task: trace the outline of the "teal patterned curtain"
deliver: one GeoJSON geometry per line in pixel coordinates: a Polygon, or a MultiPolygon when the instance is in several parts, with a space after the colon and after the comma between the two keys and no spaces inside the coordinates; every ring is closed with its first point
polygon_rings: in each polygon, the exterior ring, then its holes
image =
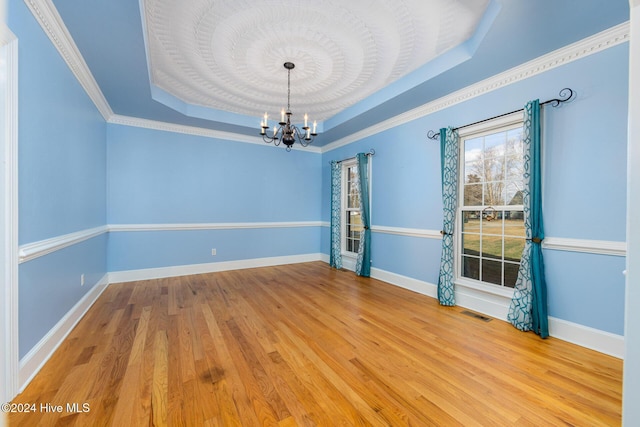
{"type": "Polygon", "coordinates": [[[443,228],[441,232],[442,236],[442,252],[438,285],[438,298],[441,305],[450,306],[455,305],[454,288],[454,228],[458,196],[458,161],[459,153],[458,132],[451,128],[442,128],[440,132],[441,156],[442,193],[443,201],[443,228]]]}
{"type": "Polygon", "coordinates": [[[336,268],[342,268],[341,243],[341,182],[342,178],[341,173],[341,164],[336,161],[331,161],[331,236],[330,259],[330,266],[336,268]]]}
{"type": "Polygon", "coordinates": [[[358,176],[358,186],[360,205],[360,211],[363,228],[360,234],[360,241],[355,271],[358,276],[370,277],[370,263],[371,251],[370,247],[371,243],[370,220],[368,166],[368,156],[363,153],[358,153],[356,157],[358,176]]]}
{"type": "Polygon", "coordinates": [[[524,110],[524,179],[523,200],[526,240],[513,296],[508,315],[508,320],[517,328],[523,331],[533,331],[545,339],[548,335],[547,294],[542,249],[541,245],[544,237],[542,210],[541,179],[540,105],[538,100],[527,103],[524,110]]]}

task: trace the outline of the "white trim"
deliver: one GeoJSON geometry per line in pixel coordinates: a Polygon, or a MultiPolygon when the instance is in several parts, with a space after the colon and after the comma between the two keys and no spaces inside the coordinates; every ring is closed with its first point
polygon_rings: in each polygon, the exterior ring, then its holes
{"type": "Polygon", "coordinates": [[[309,227],[319,227],[324,224],[319,221],[295,221],[291,222],[253,222],[231,223],[194,223],[172,224],[109,224],[107,229],[111,232],[134,231],[173,231],[196,230],[240,229],[288,228],[309,227]]]}
{"type": "Polygon", "coordinates": [[[511,299],[510,297],[504,295],[499,292],[505,290],[497,285],[495,290],[488,291],[484,291],[478,287],[467,286],[462,284],[456,283],[455,288],[455,300],[457,305],[470,309],[506,322],[511,299]]]}
{"type": "Polygon", "coordinates": [[[25,0],[25,2],[40,25],[60,54],[68,66],[106,121],[113,115],[113,112],[75,43],[53,3],[51,0],[25,0]]]}
{"type": "MultiPolygon", "coordinates": [[[[110,224],[26,244],[20,246],[18,251],[20,264],[37,258],[108,232],[176,231],[199,230],[246,229],[317,227],[328,227],[329,223],[325,221],[293,221],[291,222],[254,222],[232,223],[194,223],[172,224],[110,224]]],[[[626,256],[626,242],[620,242],[546,237],[543,244],[544,249],[589,253],[605,255],[626,256]]],[[[440,231],[436,230],[381,226],[371,226],[371,232],[441,240],[440,231]]],[[[16,225],[12,226],[12,230],[17,231],[17,215],[13,215],[16,225]]]]}
{"type": "MultiPolygon", "coordinates": [[[[191,135],[247,143],[284,149],[284,146],[277,146],[265,143],[262,137],[197,127],[175,124],[114,114],[108,119],[108,123],[112,124],[135,127],[191,135]]],[[[311,152],[316,153],[321,153],[321,148],[313,146],[304,147],[294,144],[291,149],[311,152]]]]}
{"type": "Polygon", "coordinates": [[[4,219],[3,229],[5,259],[0,260],[5,265],[4,276],[0,278],[1,283],[2,299],[4,317],[0,323],[2,340],[1,345],[4,349],[4,362],[0,368],[2,372],[0,376],[0,403],[11,400],[18,392],[19,353],[18,332],[18,260],[17,256],[18,246],[18,61],[19,57],[18,46],[18,40],[4,23],[0,21],[0,44],[6,51],[6,99],[0,102],[6,102],[3,135],[0,139],[0,146],[3,151],[2,158],[5,166],[2,181],[4,196],[2,204],[4,219]]]}
{"type": "MultiPolygon", "coordinates": [[[[550,336],[606,354],[622,359],[624,356],[624,337],[622,336],[553,317],[549,317],[549,328],[550,336]]],[[[455,297],[459,306],[487,315],[506,322],[510,302],[510,298],[498,295],[489,294],[472,288],[461,286],[456,286],[455,297]]],[[[371,277],[433,298],[437,298],[437,285],[423,281],[376,268],[371,268],[371,277]]]]}
{"type": "MultiPolygon", "coordinates": [[[[603,255],[626,256],[626,242],[566,238],[550,237],[545,237],[542,245],[544,249],[587,253],[603,255]]],[[[436,230],[380,226],[376,225],[371,227],[371,231],[381,233],[441,240],[441,236],[440,231],[436,230]]]]}
{"type": "Polygon", "coordinates": [[[117,224],[101,226],[26,244],[19,246],[19,263],[23,263],[95,237],[108,232],[167,231],[202,230],[231,229],[254,229],[277,228],[319,227],[324,224],[319,221],[298,221],[296,222],[270,222],[224,223],[196,223],[174,224],[117,224]]]}
{"type": "Polygon", "coordinates": [[[640,380],[640,312],[638,308],[640,304],[640,228],[638,220],[638,212],[640,212],[640,119],[640,50],[640,0],[630,0],[631,40],[629,50],[629,78],[627,124],[626,213],[626,239],[627,243],[625,305],[625,361],[623,373],[622,406],[622,426],[640,426],[640,380]]]}
{"type": "Polygon", "coordinates": [[[549,317],[549,330],[550,336],[601,352],[620,359],[624,359],[624,336],[619,335],[596,329],[553,317],[549,317]]]}
{"type": "Polygon", "coordinates": [[[108,232],[107,226],[101,226],[93,228],[71,233],[23,245],[19,247],[19,263],[26,262],[76,244],[108,232]]]}
{"type": "Polygon", "coordinates": [[[109,283],[118,283],[190,275],[232,270],[272,266],[292,264],[323,260],[321,254],[317,253],[309,254],[282,256],[239,260],[187,265],[171,266],[145,269],[111,272],[108,274],[109,278],[109,283]]]}
{"type": "Polygon", "coordinates": [[[626,256],[627,250],[626,242],[579,239],[567,238],[545,237],[541,246],[545,249],[577,252],[597,254],[603,255],[626,256]]]}
{"type": "MultiPolygon", "coordinates": [[[[494,133],[518,128],[522,128],[524,119],[524,110],[522,110],[488,120],[466,126],[459,129],[458,134],[460,140],[472,139],[477,137],[484,136],[494,133]],[[473,137],[468,138],[469,134],[473,137]]],[[[464,144],[460,144],[461,152],[464,144]]]]}
{"type": "Polygon", "coordinates": [[[341,256],[342,254],[342,268],[348,270],[355,272],[357,261],[357,254],[349,253],[351,252],[342,251],[341,256]]]}
{"type": "Polygon", "coordinates": [[[371,267],[371,277],[399,287],[413,291],[433,298],[437,298],[437,285],[416,279],[377,268],[371,267]]]}
{"type": "Polygon", "coordinates": [[[441,232],[438,230],[421,229],[397,227],[381,226],[376,225],[371,227],[371,231],[374,232],[388,234],[416,237],[434,239],[441,240],[442,238],[441,232]]]}
{"type": "Polygon", "coordinates": [[[105,274],[98,283],[81,298],[57,323],[20,361],[19,375],[20,391],[24,389],[45,364],[51,356],[99,297],[106,288],[108,284],[108,275],[105,274]]]}
{"type": "Polygon", "coordinates": [[[323,153],[336,149],[354,142],[434,113],[451,107],[455,105],[502,88],[582,58],[628,41],[630,28],[628,21],[574,43],[544,55],[445,96],[403,113],[344,137],[322,147],[323,153]]]}

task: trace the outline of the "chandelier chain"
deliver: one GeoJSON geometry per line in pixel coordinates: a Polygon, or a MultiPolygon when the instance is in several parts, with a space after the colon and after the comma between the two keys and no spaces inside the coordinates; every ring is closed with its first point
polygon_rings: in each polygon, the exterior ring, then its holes
{"type": "Polygon", "coordinates": [[[284,67],[287,71],[287,111],[282,110],[281,115],[281,120],[274,125],[273,132],[273,136],[268,136],[266,132],[269,128],[268,121],[268,114],[265,112],[264,120],[261,124],[261,135],[266,143],[273,143],[277,146],[281,143],[285,145],[287,151],[290,151],[293,144],[297,141],[301,146],[306,147],[312,142],[317,135],[316,130],[317,123],[314,120],[312,128],[308,122],[308,116],[304,114],[304,126],[300,128],[291,123],[291,116],[292,116],[290,104],[291,90],[291,80],[290,75],[291,71],[296,65],[291,62],[284,62],[284,67]]]}

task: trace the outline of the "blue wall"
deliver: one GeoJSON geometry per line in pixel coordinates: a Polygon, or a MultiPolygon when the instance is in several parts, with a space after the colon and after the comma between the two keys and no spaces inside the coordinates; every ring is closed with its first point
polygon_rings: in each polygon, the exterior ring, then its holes
{"type": "MultiPolygon", "coordinates": [[[[554,98],[563,86],[575,89],[578,99],[557,109],[547,108],[544,120],[544,206],[547,237],[625,241],[626,150],[628,59],[626,43],[320,155],[310,151],[285,151],[271,147],[106,123],[22,1],[10,0],[8,25],[19,38],[19,238],[22,245],[107,224],[122,225],[329,221],[329,160],[349,157],[372,148],[377,151],[372,163],[372,225],[431,230],[441,229],[439,143],[426,139],[426,132],[450,125],[459,126],[522,107],[531,98],[554,98]]],[[[108,271],[120,271],[290,255],[330,253],[327,227],[302,227],[196,230],[116,231],[21,264],[19,274],[20,355],[21,359],[108,271]],[[80,287],[80,274],[85,274],[87,285],[80,287]]],[[[545,250],[551,316],[617,334],[623,334],[624,290],[623,257],[545,250]]],[[[441,245],[438,239],[373,233],[372,267],[432,283],[436,283],[441,245]]]]}
{"type": "MultiPolygon", "coordinates": [[[[329,221],[330,160],[351,157],[358,151],[377,150],[372,162],[372,227],[379,226],[440,230],[442,222],[440,184],[439,142],[426,139],[427,131],[447,126],[460,126],[521,108],[529,100],[538,98],[542,101],[557,97],[560,88],[570,87],[577,92],[577,99],[558,108],[544,107],[544,199],[546,237],[615,241],[625,241],[628,60],[628,46],[623,44],[470,100],[334,150],[324,153],[322,162],[323,186],[323,221],[329,221]]],[[[549,314],[556,318],[623,335],[624,296],[623,257],[545,250],[549,295],[549,314]]],[[[432,283],[437,283],[441,244],[440,240],[378,233],[374,232],[372,238],[372,267],[432,283]]],[[[329,230],[325,228],[322,239],[322,249],[325,254],[329,252],[329,230]]]]}
{"type": "MultiPolygon", "coordinates": [[[[117,125],[108,125],[108,224],[187,224],[321,221],[321,201],[318,196],[321,192],[320,155],[312,152],[294,150],[290,152],[268,146],[117,125]]],[[[123,231],[111,233],[109,243],[109,271],[115,271],[291,255],[320,253],[321,226],[288,228],[168,231],[123,231]],[[213,247],[218,251],[215,257],[210,254],[213,247]]]]}
{"type": "MultiPolygon", "coordinates": [[[[22,1],[10,1],[7,24],[18,38],[19,54],[19,241],[21,245],[106,224],[106,126],[103,118],[22,1]]],[[[21,264],[19,271],[19,352],[21,359],[106,273],[106,237],[102,236],[70,248],[21,264]],[[80,274],[85,274],[85,287],[80,286],[80,274]]]]}

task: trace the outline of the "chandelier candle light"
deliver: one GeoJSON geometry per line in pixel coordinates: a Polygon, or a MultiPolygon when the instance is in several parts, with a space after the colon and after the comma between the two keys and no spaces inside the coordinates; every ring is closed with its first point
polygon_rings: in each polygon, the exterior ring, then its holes
{"type": "Polygon", "coordinates": [[[267,136],[267,129],[269,129],[268,120],[268,115],[265,111],[264,119],[261,123],[261,134],[265,142],[269,143],[273,142],[276,146],[282,143],[286,146],[286,150],[290,151],[292,146],[297,140],[300,145],[307,147],[314,139],[317,135],[316,130],[317,122],[313,121],[313,130],[308,125],[308,115],[304,114],[304,125],[301,132],[296,126],[291,124],[290,119],[292,114],[290,108],[290,73],[296,64],[289,62],[285,62],[284,67],[288,73],[288,83],[287,110],[282,109],[280,121],[276,127],[274,124],[273,132],[273,136],[267,136]]]}

